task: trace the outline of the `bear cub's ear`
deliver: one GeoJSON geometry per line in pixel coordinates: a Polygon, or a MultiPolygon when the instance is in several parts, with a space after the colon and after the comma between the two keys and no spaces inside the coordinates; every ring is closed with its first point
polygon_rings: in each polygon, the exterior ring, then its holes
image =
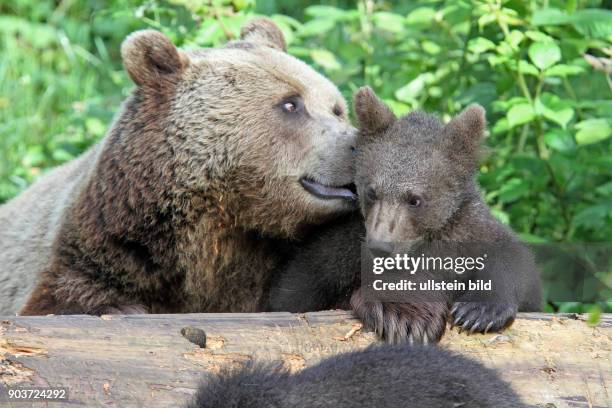
{"type": "Polygon", "coordinates": [[[354,94],[354,110],[359,123],[360,133],[365,136],[377,136],[389,128],[395,122],[396,117],[389,107],[382,101],[381,101],[370,87],[366,86],[361,88],[354,94]]]}
{"type": "Polygon", "coordinates": [[[471,171],[476,167],[479,153],[481,152],[480,143],[485,134],[486,128],[486,113],[484,108],[476,103],[468,107],[448,123],[445,127],[446,134],[445,141],[446,149],[456,162],[464,167],[466,171],[471,171]]]}
{"type": "Polygon", "coordinates": [[[141,30],[130,34],[124,41],[121,48],[122,59],[126,70],[136,85],[143,87],[156,87],[160,86],[162,82],[171,76],[181,72],[188,63],[188,58],[180,53],[180,52],[164,34],[154,30],[141,30]]]}
{"type": "Polygon", "coordinates": [[[242,27],[241,32],[241,39],[248,42],[274,48],[280,51],[286,52],[286,43],[284,35],[278,26],[271,20],[267,18],[255,18],[242,27]]]}
{"type": "Polygon", "coordinates": [[[484,108],[476,103],[469,106],[447,124],[447,128],[451,129],[455,133],[462,137],[479,140],[484,134],[486,126],[486,113],[484,108]]]}

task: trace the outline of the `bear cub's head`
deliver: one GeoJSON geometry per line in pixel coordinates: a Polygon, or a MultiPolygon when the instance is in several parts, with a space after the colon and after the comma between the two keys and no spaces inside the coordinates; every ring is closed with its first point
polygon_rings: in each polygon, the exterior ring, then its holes
{"type": "Polygon", "coordinates": [[[461,207],[478,194],[474,178],[477,166],[480,143],[486,128],[485,110],[477,105],[470,106],[445,125],[433,116],[417,111],[397,119],[388,106],[381,101],[370,88],[364,87],[357,92],[354,99],[355,112],[359,122],[360,130],[357,143],[356,180],[362,211],[366,221],[367,241],[370,250],[378,256],[385,256],[401,248],[410,248],[412,244],[436,235],[448,225],[461,207]]]}
{"type": "Polygon", "coordinates": [[[133,145],[139,145],[153,157],[161,157],[154,151],[162,146],[172,154],[172,163],[158,173],[172,175],[166,182],[179,202],[202,203],[200,211],[215,212],[226,219],[219,223],[257,232],[291,236],[302,225],[318,223],[331,216],[355,208],[357,198],[352,184],[356,130],[350,125],[345,99],[331,82],[301,61],[287,54],[283,33],[271,20],[259,18],[244,25],[239,39],[219,48],[179,50],[161,33],[150,30],[136,32],[127,38],[121,48],[126,71],[137,86],[132,102],[144,107],[147,116],[136,118],[139,129],[158,129],[162,137],[156,139],[134,136],[133,145]]]}

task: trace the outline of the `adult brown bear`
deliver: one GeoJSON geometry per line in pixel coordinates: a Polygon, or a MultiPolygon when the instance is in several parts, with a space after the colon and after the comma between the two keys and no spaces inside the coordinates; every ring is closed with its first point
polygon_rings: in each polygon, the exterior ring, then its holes
{"type": "Polygon", "coordinates": [[[345,101],[335,86],[305,64],[287,54],[282,32],[268,19],[257,19],[243,27],[241,39],[219,49],[178,50],[162,33],[148,30],[134,33],[126,39],[121,49],[125,68],[137,86],[120,111],[106,137],[84,155],[47,175],[17,198],[0,208],[0,314],[175,312],[243,312],[259,310],[269,273],[283,260],[282,243],[306,229],[354,208],[355,196],[348,186],[352,181],[352,148],[356,131],[348,121],[345,101]]]}

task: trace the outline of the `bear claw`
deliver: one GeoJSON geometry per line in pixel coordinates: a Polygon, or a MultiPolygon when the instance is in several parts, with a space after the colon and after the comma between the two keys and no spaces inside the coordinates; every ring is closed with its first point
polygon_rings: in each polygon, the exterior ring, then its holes
{"type": "Polygon", "coordinates": [[[411,345],[437,343],[445,332],[448,308],[446,304],[441,302],[393,303],[388,303],[373,301],[365,301],[360,290],[356,290],[351,299],[351,305],[356,316],[361,319],[365,327],[376,332],[387,343],[396,344],[407,343],[411,345]]]}
{"type": "Polygon", "coordinates": [[[518,309],[517,305],[479,302],[456,302],[451,309],[450,313],[452,321],[451,327],[457,326],[460,333],[466,330],[469,334],[476,333],[487,333],[490,331],[498,332],[511,325],[516,315],[518,309]]]}

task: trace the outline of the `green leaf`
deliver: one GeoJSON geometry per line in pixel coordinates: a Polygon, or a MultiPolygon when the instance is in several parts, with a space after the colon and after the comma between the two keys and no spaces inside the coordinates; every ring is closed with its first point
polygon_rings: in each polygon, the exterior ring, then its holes
{"type": "Polygon", "coordinates": [[[597,193],[607,197],[612,197],[612,181],[610,181],[596,188],[597,193]]]}
{"type": "Polygon", "coordinates": [[[52,156],[53,160],[59,163],[63,163],[73,159],[76,157],[69,152],[63,149],[57,149],[52,152],[52,156]]]}
{"type": "Polygon", "coordinates": [[[585,72],[584,68],[580,66],[574,65],[558,64],[549,68],[544,71],[544,75],[547,77],[558,76],[564,77],[572,75],[576,75],[585,72]]]}
{"type": "Polygon", "coordinates": [[[427,25],[431,24],[434,19],[436,15],[436,10],[432,8],[426,7],[420,7],[415,9],[407,15],[406,20],[407,25],[415,25],[420,26],[427,25]]]}
{"type": "Polygon", "coordinates": [[[469,41],[468,46],[468,50],[473,53],[478,54],[494,49],[497,46],[493,42],[486,38],[482,37],[478,37],[469,41]]]}
{"type": "Polygon", "coordinates": [[[521,31],[516,30],[512,30],[506,38],[505,41],[507,41],[513,48],[517,49],[519,45],[523,40],[525,36],[521,31]]]}
{"type": "Polygon", "coordinates": [[[506,212],[497,208],[494,207],[490,209],[492,214],[497,220],[506,225],[509,225],[510,221],[509,216],[506,212]]]}
{"type": "Polygon", "coordinates": [[[411,109],[410,105],[391,99],[384,99],[385,104],[389,106],[396,116],[401,116],[407,114],[411,109]]]}
{"type": "MultiPolygon", "coordinates": [[[[591,99],[587,100],[581,100],[577,101],[576,107],[578,108],[592,110],[595,116],[608,117],[612,117],[612,99],[608,100],[604,99],[591,99]]],[[[605,90],[604,90],[604,92],[610,92],[605,90]]]]}
{"type": "Polygon", "coordinates": [[[41,24],[23,19],[19,17],[7,15],[0,15],[0,33],[4,35],[7,34],[13,35],[17,34],[21,37],[23,41],[26,41],[34,47],[41,49],[48,48],[57,42],[58,33],[51,24],[41,24]]]}
{"type": "Polygon", "coordinates": [[[346,11],[342,9],[336,7],[324,5],[313,5],[305,8],[305,14],[311,17],[326,19],[339,20],[343,19],[346,15],[346,11]]]}
{"type": "Polygon", "coordinates": [[[538,42],[531,44],[528,50],[528,54],[533,63],[540,69],[543,70],[553,65],[561,59],[561,52],[559,47],[555,43],[551,42],[538,42]]]}
{"type": "Polygon", "coordinates": [[[525,34],[528,38],[535,42],[554,42],[554,41],[553,37],[539,31],[526,31],[525,34]]]}
{"type": "Polygon", "coordinates": [[[29,147],[27,153],[23,156],[21,160],[21,164],[26,168],[37,167],[44,165],[46,158],[42,146],[38,145],[29,147]]]}
{"type": "Polygon", "coordinates": [[[322,35],[326,33],[335,27],[336,23],[334,19],[314,19],[306,23],[298,30],[298,34],[304,37],[308,37],[322,35]]]}
{"type": "Polygon", "coordinates": [[[85,125],[87,132],[96,137],[102,136],[104,133],[106,128],[103,122],[99,119],[94,117],[86,118],[85,125]]]}
{"type": "Polygon", "coordinates": [[[523,103],[511,107],[507,114],[507,118],[509,126],[512,127],[530,122],[535,118],[535,112],[531,104],[523,103]]]}
{"type": "Polygon", "coordinates": [[[509,180],[500,188],[498,197],[499,201],[506,203],[514,201],[522,197],[528,193],[530,189],[527,180],[518,178],[513,178],[509,180]]]}
{"type": "Polygon", "coordinates": [[[558,25],[567,24],[570,20],[569,15],[565,12],[561,10],[554,8],[547,8],[543,9],[534,11],[532,18],[532,24],[536,26],[545,25],[558,25]]]}
{"type": "Polygon", "coordinates": [[[255,1],[251,0],[233,0],[232,3],[236,9],[237,10],[243,10],[250,6],[251,6],[255,5],[255,1]]]}
{"type": "Polygon", "coordinates": [[[441,48],[436,42],[425,40],[427,41],[423,41],[421,45],[424,51],[429,54],[432,55],[440,54],[441,48]]]}
{"type": "Polygon", "coordinates": [[[600,307],[597,305],[593,305],[589,310],[589,314],[587,320],[587,324],[592,327],[596,326],[600,323],[601,317],[602,312],[600,307]]]}
{"type": "Polygon", "coordinates": [[[603,39],[608,39],[612,34],[612,11],[604,9],[590,8],[577,11],[570,15],[563,11],[555,8],[549,8],[535,11],[532,17],[532,24],[536,26],[542,25],[546,25],[550,26],[572,24],[576,30],[585,36],[603,39]]]}
{"type": "Polygon", "coordinates": [[[513,97],[507,100],[496,100],[493,105],[494,110],[498,112],[503,112],[508,111],[511,107],[522,104],[529,103],[528,99],[524,97],[513,97]]]}
{"type": "Polygon", "coordinates": [[[478,25],[481,32],[482,31],[484,27],[497,21],[498,21],[498,18],[496,13],[484,13],[483,15],[479,17],[478,21],[478,25]]]}
{"type": "Polygon", "coordinates": [[[574,111],[570,102],[561,99],[557,96],[549,93],[543,93],[535,102],[536,112],[548,119],[558,124],[565,129],[568,123],[570,122],[574,115],[574,111]]]}
{"type": "Polygon", "coordinates": [[[519,68],[522,73],[530,75],[537,76],[539,75],[539,72],[537,68],[531,64],[524,60],[520,60],[518,64],[519,68]]]}
{"type": "Polygon", "coordinates": [[[575,127],[578,131],[575,136],[576,142],[580,145],[592,144],[609,138],[612,134],[612,128],[606,119],[587,119],[576,124],[575,127]]]}
{"type": "Polygon", "coordinates": [[[327,50],[323,49],[315,49],[310,52],[310,56],[314,62],[326,69],[332,71],[341,69],[342,66],[333,53],[327,50]]]}
{"type": "Polygon", "coordinates": [[[218,43],[224,36],[224,34],[218,22],[214,20],[208,20],[204,21],[198,30],[194,39],[195,43],[202,45],[213,45],[218,43]]]}
{"type": "Polygon", "coordinates": [[[404,86],[395,91],[395,98],[402,102],[411,103],[415,101],[417,97],[421,95],[424,89],[426,84],[436,79],[432,73],[424,73],[419,75],[414,79],[404,86]]]}
{"type": "Polygon", "coordinates": [[[563,151],[561,152],[569,151],[575,148],[576,144],[574,139],[570,133],[561,129],[557,128],[549,130],[544,136],[544,140],[547,146],[558,151],[563,151]]]}
{"type": "Polygon", "coordinates": [[[576,226],[580,226],[588,228],[595,229],[601,228],[605,225],[606,221],[609,216],[611,209],[609,204],[605,203],[603,204],[595,205],[587,207],[581,211],[573,218],[573,222],[576,226]]]}
{"type": "Polygon", "coordinates": [[[509,58],[513,58],[516,51],[516,49],[511,46],[508,42],[501,42],[497,47],[496,49],[498,54],[509,58]]]}
{"type": "Polygon", "coordinates": [[[506,133],[511,127],[508,122],[507,118],[503,118],[499,119],[492,128],[491,130],[492,134],[495,134],[506,133]]]}
{"type": "Polygon", "coordinates": [[[486,107],[497,98],[497,92],[495,84],[490,82],[478,82],[473,85],[462,92],[455,100],[463,106],[466,106],[472,103],[478,103],[486,107]]]}
{"type": "Polygon", "coordinates": [[[593,8],[580,10],[571,15],[571,22],[578,32],[588,37],[592,37],[604,39],[608,39],[612,34],[612,11],[603,9],[597,9],[593,8]]]}
{"type": "Polygon", "coordinates": [[[374,25],[379,28],[383,30],[389,31],[395,33],[400,33],[404,31],[404,17],[398,14],[389,12],[376,12],[372,17],[374,25]]]}

